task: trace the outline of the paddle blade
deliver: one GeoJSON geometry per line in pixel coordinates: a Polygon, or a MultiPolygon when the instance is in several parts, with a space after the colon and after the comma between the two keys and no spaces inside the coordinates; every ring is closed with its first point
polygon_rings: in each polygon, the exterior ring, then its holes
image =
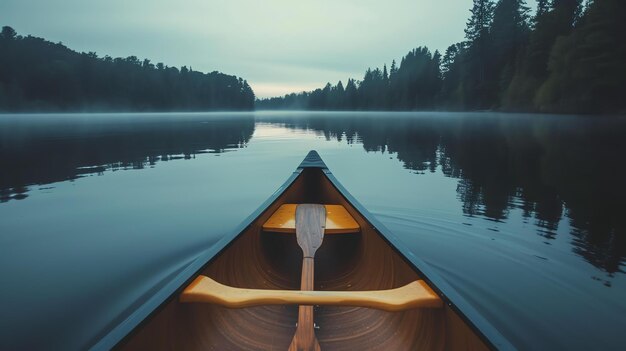
{"type": "Polygon", "coordinates": [[[297,241],[303,252],[303,257],[314,257],[316,251],[322,244],[326,219],[326,210],[324,205],[316,204],[299,204],[296,209],[296,231],[297,241]]]}
{"type": "MultiPolygon", "coordinates": [[[[326,204],[326,221],[324,235],[335,234],[341,234],[356,233],[360,232],[360,226],[343,205],[336,205],[326,204]]],[[[282,204],[263,225],[263,230],[268,232],[289,233],[295,233],[296,212],[297,204],[282,204]]]]}

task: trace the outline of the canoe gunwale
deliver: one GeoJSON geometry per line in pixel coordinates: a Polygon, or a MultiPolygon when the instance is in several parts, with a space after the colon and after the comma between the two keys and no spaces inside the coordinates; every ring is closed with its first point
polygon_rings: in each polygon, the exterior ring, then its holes
{"type": "Polygon", "coordinates": [[[335,177],[315,151],[311,151],[297,168],[282,185],[251,214],[229,233],[225,235],[195,259],[174,278],[133,312],[123,321],[110,330],[101,338],[89,346],[89,350],[110,350],[130,339],[140,330],[140,326],[150,321],[151,317],[159,313],[168,303],[172,298],[176,298],[192,281],[224,251],[228,249],[237,239],[267,211],[307,168],[315,168],[320,169],[340,195],[358,211],[365,220],[393,250],[397,252],[406,263],[422,277],[444,302],[449,307],[473,330],[485,344],[492,349],[505,350],[516,350],[513,346],[471,305],[451,286],[422,260],[409,250],[402,249],[403,243],[359,202],[348,191],[335,177]]]}

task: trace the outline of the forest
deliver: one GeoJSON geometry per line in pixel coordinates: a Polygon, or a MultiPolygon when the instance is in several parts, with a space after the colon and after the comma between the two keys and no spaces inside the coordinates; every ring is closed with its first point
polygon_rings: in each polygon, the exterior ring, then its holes
{"type": "Polygon", "coordinates": [[[257,109],[364,110],[488,110],[563,113],[626,113],[626,39],[626,0],[538,0],[537,10],[532,14],[525,0],[474,0],[467,23],[464,41],[451,45],[442,53],[421,46],[412,50],[397,63],[393,61],[389,67],[368,69],[361,80],[349,79],[345,85],[340,80],[335,86],[329,83],[322,89],[255,101],[257,109]]]}
{"type": "Polygon", "coordinates": [[[53,43],[37,37],[18,35],[12,27],[4,26],[0,35],[0,111],[177,111],[236,110],[250,110],[254,108],[254,94],[246,80],[219,72],[203,73],[184,67],[169,67],[161,63],[154,64],[148,59],[141,60],[134,56],[124,58],[98,57],[95,52],[79,53],[68,48],[61,43],[53,43]]]}

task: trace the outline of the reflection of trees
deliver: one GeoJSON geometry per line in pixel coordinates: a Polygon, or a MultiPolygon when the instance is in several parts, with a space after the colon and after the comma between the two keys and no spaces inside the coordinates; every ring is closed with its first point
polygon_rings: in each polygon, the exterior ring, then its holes
{"type": "Polygon", "coordinates": [[[283,117],[268,120],[293,128],[310,129],[323,133],[326,137],[340,139],[344,135],[351,141],[356,135],[361,140],[366,151],[386,151],[395,153],[406,169],[422,171],[440,166],[446,176],[459,178],[457,190],[465,214],[483,216],[496,221],[507,220],[510,209],[521,209],[526,220],[533,221],[538,228],[538,233],[548,240],[555,238],[559,223],[565,214],[573,227],[574,251],[591,263],[611,273],[618,271],[626,256],[626,228],[623,218],[626,211],[626,192],[623,182],[626,166],[620,159],[626,150],[626,141],[621,134],[626,128],[625,120],[593,118],[527,117],[520,116],[488,117],[469,116],[459,117],[438,115],[413,117],[382,116],[378,114],[346,115],[312,115],[291,118],[283,117]]]}
{"type": "Polygon", "coordinates": [[[0,202],[27,197],[28,185],[50,183],[78,178],[86,174],[100,173],[106,170],[137,169],[153,166],[158,162],[182,158],[186,159],[193,158],[196,154],[209,152],[218,153],[242,147],[249,141],[254,131],[254,118],[250,115],[229,115],[222,118],[212,116],[204,118],[197,116],[187,119],[183,116],[175,118],[152,116],[130,120],[111,121],[99,120],[95,117],[90,121],[69,117],[63,117],[51,122],[40,120],[29,122],[27,117],[20,117],[21,121],[0,121],[0,202]]]}

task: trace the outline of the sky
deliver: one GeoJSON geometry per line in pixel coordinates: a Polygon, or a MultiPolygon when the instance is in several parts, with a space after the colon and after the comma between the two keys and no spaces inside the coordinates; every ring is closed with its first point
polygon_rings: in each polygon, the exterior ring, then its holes
{"type": "Polygon", "coordinates": [[[64,44],[75,51],[94,51],[100,56],[126,57],[131,55],[172,66],[187,66],[202,72],[218,71],[242,77],[250,83],[257,97],[270,97],[322,87],[328,82],[334,83],[352,78],[360,79],[368,67],[380,67],[400,58],[413,48],[423,46],[444,52],[448,45],[464,40],[464,29],[473,0],[389,0],[383,1],[361,0],[277,0],[273,1],[233,0],[0,0],[0,26],[9,25],[22,35],[33,35],[64,44]]]}

